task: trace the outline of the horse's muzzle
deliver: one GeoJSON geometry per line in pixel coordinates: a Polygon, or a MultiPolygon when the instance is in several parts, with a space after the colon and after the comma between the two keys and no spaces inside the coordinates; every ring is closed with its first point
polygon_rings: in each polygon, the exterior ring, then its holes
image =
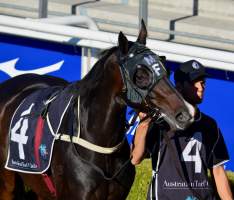
{"type": "Polygon", "coordinates": [[[183,112],[179,112],[176,116],[176,120],[181,123],[185,123],[191,120],[192,117],[190,115],[187,111],[181,111],[183,112]]]}
{"type": "Polygon", "coordinates": [[[177,123],[181,129],[185,129],[187,127],[193,122],[193,118],[190,113],[186,110],[182,110],[180,111],[176,114],[175,118],[177,122],[177,123]]]}

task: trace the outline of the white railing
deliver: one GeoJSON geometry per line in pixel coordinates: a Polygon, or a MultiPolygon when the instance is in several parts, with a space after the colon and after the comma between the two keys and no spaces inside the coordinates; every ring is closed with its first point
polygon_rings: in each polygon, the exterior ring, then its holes
{"type": "MultiPolygon", "coordinates": [[[[96,30],[88,30],[84,28],[73,27],[64,25],[53,24],[37,21],[33,21],[14,17],[4,16],[0,15],[0,32],[5,33],[27,37],[40,39],[54,41],[61,43],[67,43],[69,44],[100,49],[105,49],[117,44],[117,40],[118,36],[117,34],[98,31],[96,30]]],[[[149,39],[147,42],[147,46],[160,55],[165,55],[169,61],[183,62],[192,59],[197,59],[207,67],[217,69],[225,70],[230,71],[234,71],[234,53],[230,52],[223,51],[191,46],[156,40],[149,39]]],[[[132,36],[128,36],[129,40],[136,40],[136,38],[132,36]]]]}
{"type": "MultiPolygon", "coordinates": [[[[98,31],[99,29],[97,25],[94,20],[93,21],[90,17],[84,16],[64,16],[62,17],[43,18],[37,19],[28,19],[28,20],[41,22],[46,23],[64,25],[73,25],[77,26],[85,25],[88,29],[98,31]]],[[[97,57],[98,51],[90,46],[86,47],[83,46],[82,49],[82,56],[81,58],[82,62],[81,73],[81,77],[84,77],[92,67],[95,62],[97,61],[97,57]]]]}

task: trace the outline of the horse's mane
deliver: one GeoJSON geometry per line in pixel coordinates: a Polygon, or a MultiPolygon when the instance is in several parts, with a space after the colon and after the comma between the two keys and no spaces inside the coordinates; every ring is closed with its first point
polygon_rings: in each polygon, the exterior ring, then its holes
{"type": "Polygon", "coordinates": [[[95,82],[99,80],[100,80],[101,77],[104,71],[104,66],[106,61],[110,55],[118,49],[119,48],[115,46],[109,49],[104,50],[100,53],[99,54],[99,59],[95,64],[90,71],[84,78],[84,80],[88,80],[90,79],[91,81],[95,81],[95,82]]]}
{"type": "Polygon", "coordinates": [[[100,57],[99,59],[92,68],[85,76],[84,78],[77,82],[77,86],[81,88],[82,89],[83,85],[86,89],[92,89],[96,88],[96,87],[102,79],[104,73],[105,65],[106,60],[119,48],[115,46],[113,47],[105,50],[100,53],[99,56],[100,57]]]}
{"type": "MultiPolygon", "coordinates": [[[[84,81],[88,81],[89,80],[95,82],[99,80],[103,74],[104,70],[104,64],[105,62],[108,58],[114,52],[118,50],[118,48],[119,47],[115,46],[108,49],[106,49],[100,52],[99,54],[99,58],[100,58],[95,64],[90,71],[83,79],[84,81]]],[[[130,41],[128,41],[128,49],[129,47],[130,49],[134,42],[130,41]]]]}
{"type": "MultiPolygon", "coordinates": [[[[84,78],[77,82],[76,83],[76,87],[80,88],[79,89],[79,93],[88,92],[95,89],[103,79],[103,77],[105,69],[105,63],[108,59],[114,52],[118,51],[118,46],[114,46],[109,49],[103,50],[103,51],[99,53],[99,59],[92,68],[86,75],[84,78]]],[[[134,42],[130,41],[128,41],[128,49],[129,47],[130,49],[134,42]]]]}

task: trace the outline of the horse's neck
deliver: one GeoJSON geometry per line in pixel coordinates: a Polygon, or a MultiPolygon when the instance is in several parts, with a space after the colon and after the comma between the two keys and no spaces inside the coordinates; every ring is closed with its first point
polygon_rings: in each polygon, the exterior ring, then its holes
{"type": "Polygon", "coordinates": [[[80,100],[80,104],[81,136],[85,139],[91,140],[94,142],[104,146],[112,146],[119,142],[123,137],[125,118],[125,107],[116,101],[116,95],[114,91],[114,87],[113,83],[109,83],[108,87],[103,87],[103,84],[102,84],[94,89],[87,92],[83,95],[81,95],[80,100]]]}

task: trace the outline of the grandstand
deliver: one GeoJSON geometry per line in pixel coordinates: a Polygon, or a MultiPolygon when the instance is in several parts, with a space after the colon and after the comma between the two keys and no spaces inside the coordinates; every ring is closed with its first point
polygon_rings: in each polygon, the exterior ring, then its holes
{"type": "Polygon", "coordinates": [[[53,17],[58,16],[80,15],[91,17],[97,24],[100,30],[112,32],[119,32],[119,30],[131,35],[136,35],[138,27],[139,5],[144,8],[147,8],[146,12],[148,24],[149,38],[173,42],[193,45],[229,51],[234,51],[234,12],[234,0],[182,0],[178,1],[168,0],[86,0],[10,0],[0,0],[0,14],[3,14],[25,18],[53,17]]]}

